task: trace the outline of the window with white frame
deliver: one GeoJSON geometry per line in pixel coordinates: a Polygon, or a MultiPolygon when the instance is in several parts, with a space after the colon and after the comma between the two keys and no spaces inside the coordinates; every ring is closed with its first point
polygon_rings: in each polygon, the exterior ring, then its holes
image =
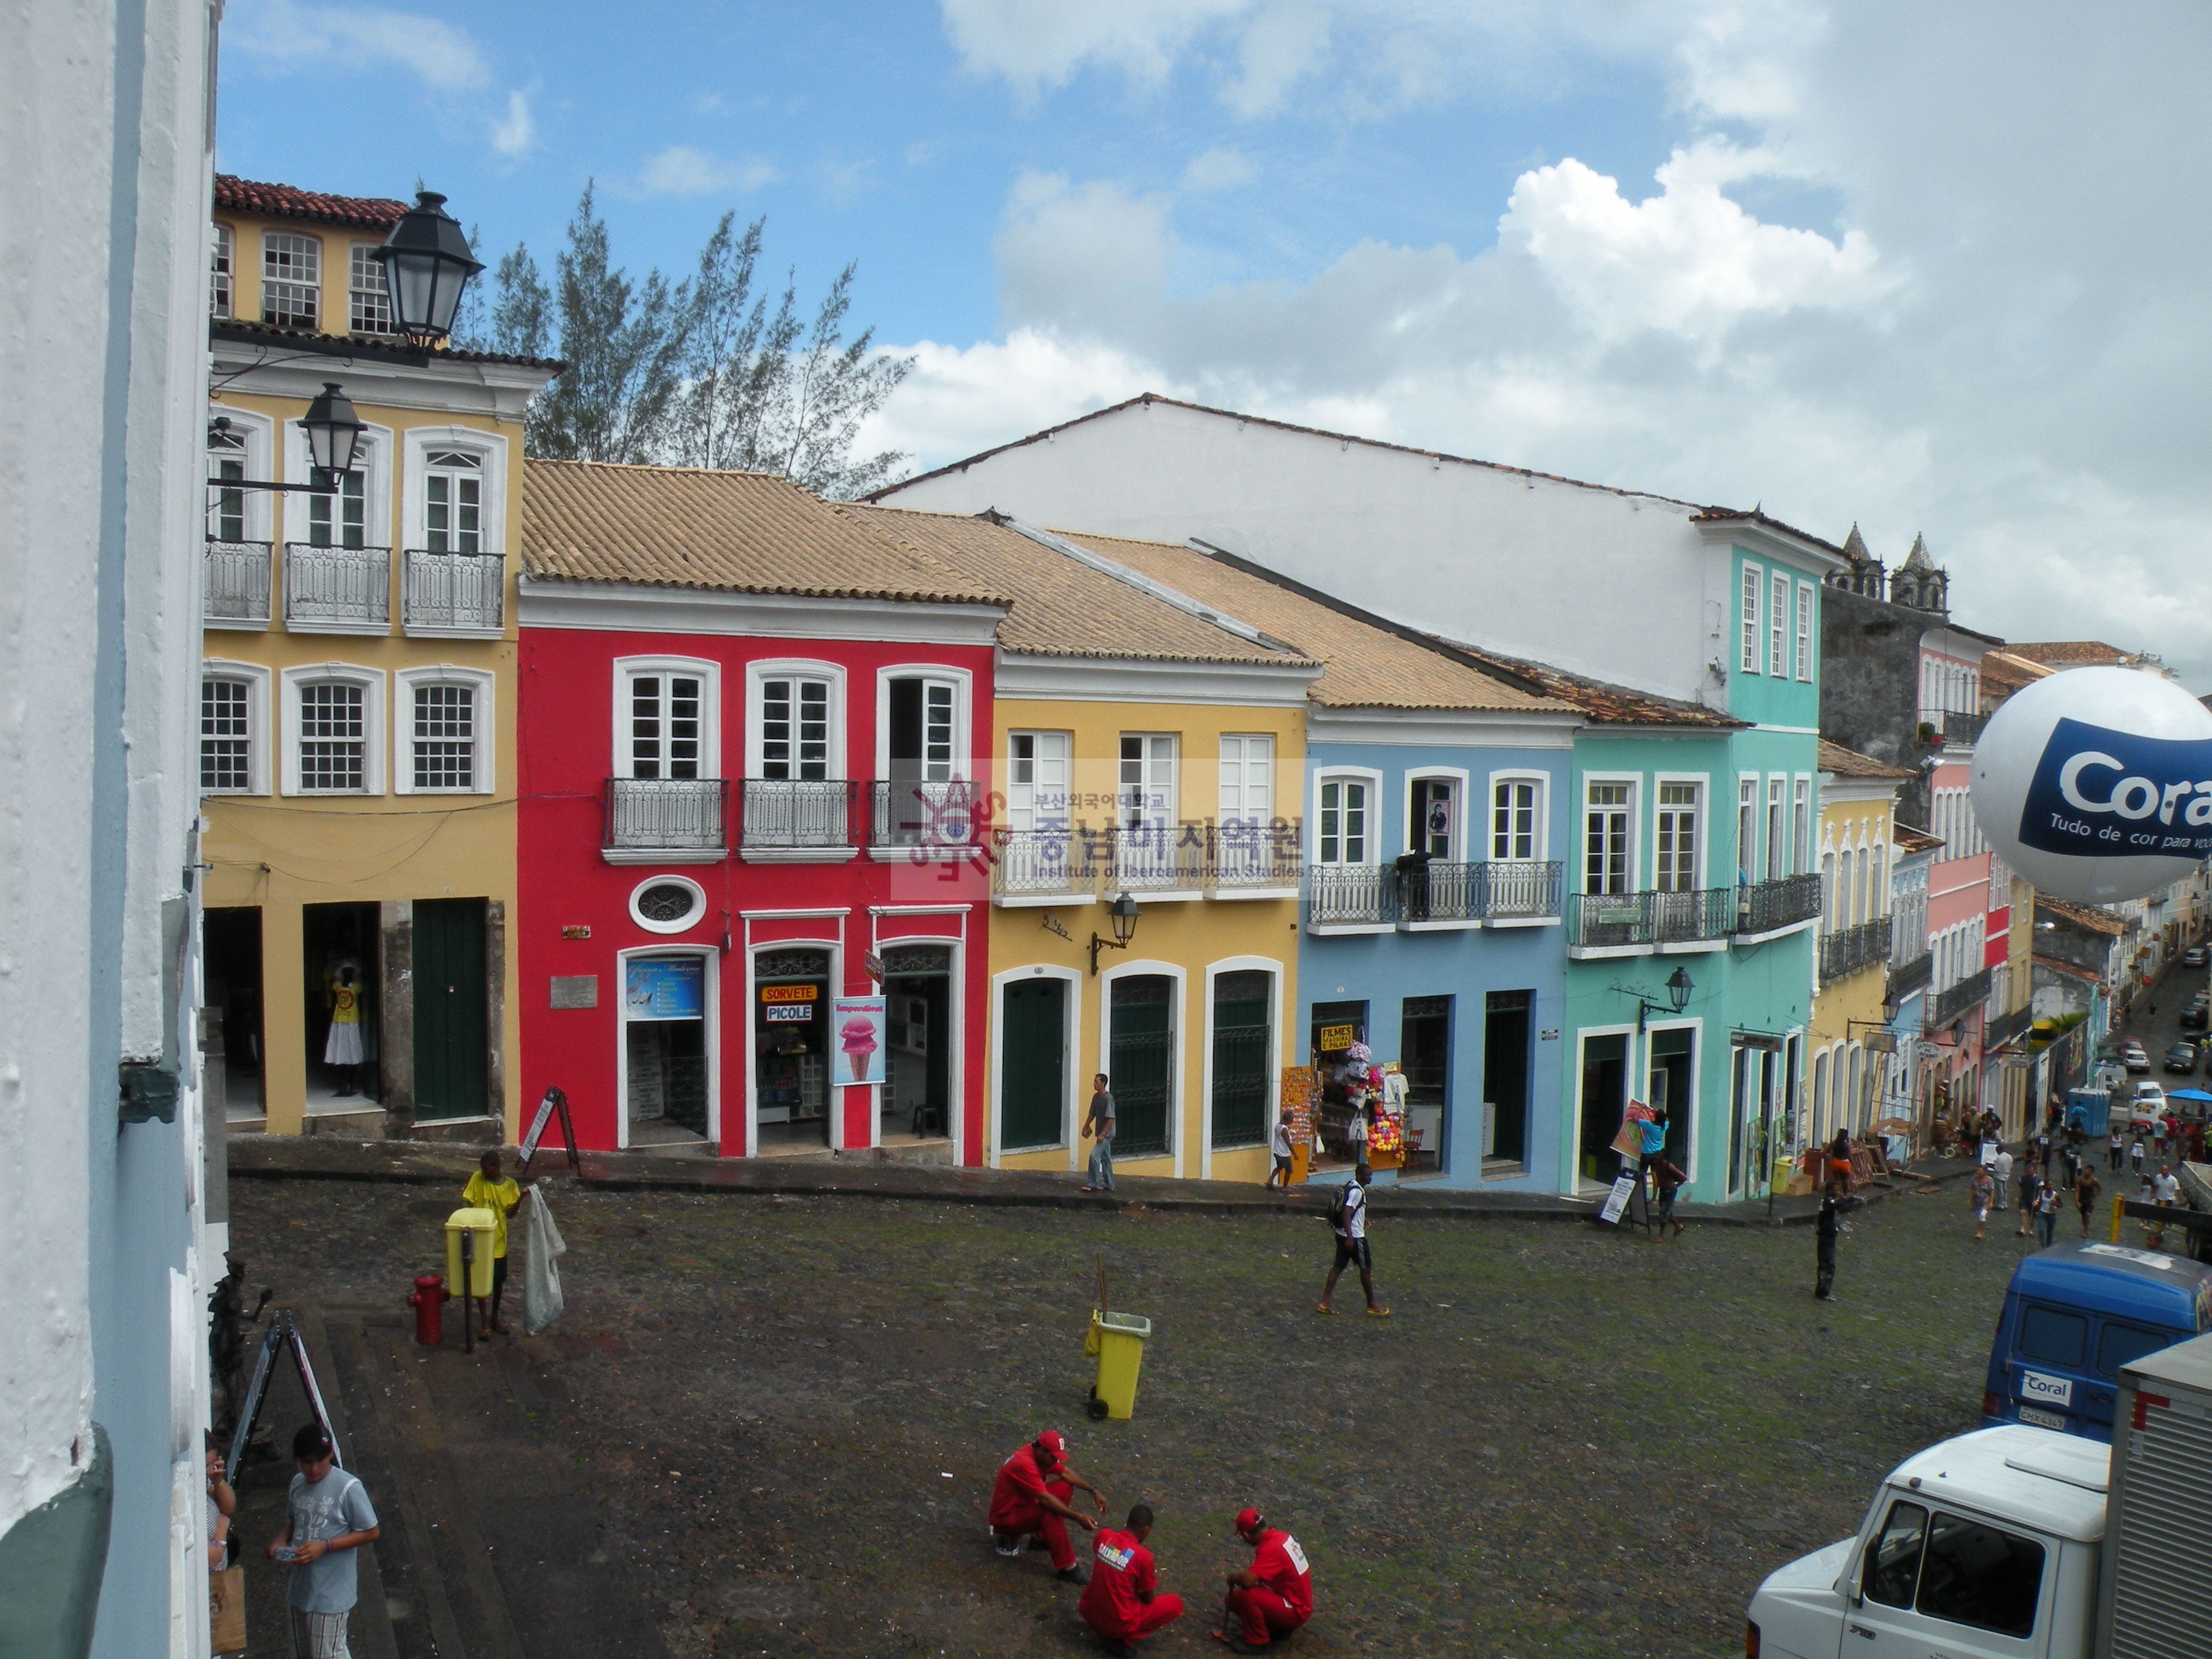
{"type": "Polygon", "coordinates": [[[337,495],[313,494],[307,496],[308,544],[319,547],[361,548],[366,545],[368,495],[367,456],[364,452],[356,470],[337,476],[337,495]]]}
{"type": "Polygon", "coordinates": [[[879,685],[884,759],[890,781],[905,785],[947,782],[965,773],[967,766],[963,718],[966,684],[952,677],[900,672],[882,677],[879,685]]]}
{"type": "Polygon", "coordinates": [[[1437,776],[1414,776],[1408,781],[1407,851],[1426,854],[1432,860],[1453,860],[1458,846],[1461,785],[1456,778],[1437,776]]]}
{"type": "Polygon", "coordinates": [[[285,733],[283,748],[283,788],[285,794],[382,794],[386,789],[383,757],[385,675],[378,670],[341,664],[323,664],[283,670],[285,733]]]}
{"type": "Polygon", "coordinates": [[[1175,823],[1177,809],[1177,737],[1171,733],[1122,733],[1120,738],[1117,805],[1123,829],[1158,828],[1175,823]]]}
{"type": "Polygon", "coordinates": [[[349,276],[349,331],[359,335],[391,335],[393,331],[388,292],[382,264],[374,256],[379,244],[357,241],[351,245],[349,276]]]}
{"type": "Polygon", "coordinates": [[[1370,861],[1371,794],[1370,783],[1362,778],[1324,777],[1319,782],[1318,861],[1325,865],[1362,865],[1370,861]]]}
{"type": "Polygon", "coordinates": [[[1789,675],[1788,633],[1790,618],[1790,578],[1786,572],[1778,571],[1772,574],[1768,610],[1769,646],[1768,673],[1773,678],[1784,678],[1789,675]]]}
{"type": "MultiPolygon", "coordinates": [[[[210,492],[209,534],[214,540],[239,543],[249,538],[249,492],[243,489],[218,489],[210,492]]],[[[247,434],[233,424],[210,433],[208,446],[211,479],[242,481],[247,477],[247,434]]]]}
{"type": "Polygon", "coordinates": [[[1530,778],[1497,779],[1492,787],[1490,855],[1492,860],[1511,861],[1533,860],[1540,857],[1542,842],[1540,818],[1540,780],[1530,778]]]}
{"type": "Polygon", "coordinates": [[[478,687],[471,683],[438,679],[409,685],[410,711],[410,787],[415,792],[473,792],[477,788],[478,720],[478,687]]]}
{"type": "Polygon", "coordinates": [[[1274,740],[1270,734],[1225,734],[1221,738],[1218,820],[1222,825],[1236,824],[1252,830],[1267,824],[1273,817],[1274,740]]]}
{"type": "Polygon", "coordinates": [[[263,234],[262,321],[279,326],[313,331],[319,328],[321,275],[321,243],[318,238],[289,232],[265,231],[263,234]]]}
{"type": "Polygon", "coordinates": [[[1070,826],[1070,794],[1072,733],[1064,730],[1010,732],[1007,799],[1008,827],[1012,832],[1066,831],[1070,826]]]}
{"type": "Polygon", "coordinates": [[[1768,779],[1767,785],[1767,833],[1765,876],[1768,880],[1780,879],[1789,874],[1788,864],[1789,840],[1784,799],[1786,780],[1778,775],[1768,779]]]}
{"type": "Polygon", "coordinates": [[[1837,856],[1832,850],[1821,854],[1820,871],[1821,887],[1821,930],[1824,934],[1833,933],[1838,927],[1838,892],[1837,856]]]}
{"type": "Polygon", "coordinates": [[[653,668],[629,670],[623,677],[623,707],[619,716],[627,725],[622,758],[626,769],[623,775],[634,779],[694,779],[713,775],[706,769],[705,733],[707,683],[702,674],[678,670],[653,668]]]}
{"type": "Polygon", "coordinates": [[[1760,641],[1759,616],[1762,573],[1759,568],[1747,564],[1742,568],[1741,587],[1741,633],[1740,666],[1742,672],[1756,673],[1759,668],[1760,641]]]}
{"type": "Polygon", "coordinates": [[[200,787],[205,793],[250,793],[253,787],[252,722],[251,716],[252,686],[243,678],[210,673],[202,682],[200,737],[200,787]]]}
{"type": "Polygon", "coordinates": [[[214,223],[210,246],[210,316],[227,319],[233,315],[234,292],[235,235],[232,226],[217,221],[214,223]]]}
{"type": "Polygon", "coordinates": [[[1877,839],[1870,850],[1869,920],[1877,920],[1887,913],[1890,908],[1889,878],[1886,843],[1877,839]]]}
{"type": "Polygon", "coordinates": [[[1586,893],[1621,894],[1632,891],[1632,841],[1633,819],[1632,786],[1627,781],[1589,781],[1586,785],[1583,850],[1584,857],[1583,889],[1586,893]]]}
{"type": "Polygon", "coordinates": [[[780,673],[759,678],[754,711],[761,778],[774,781],[825,781],[830,778],[833,686],[827,676],[780,673]]]}
{"type": "Polygon", "coordinates": [[[1812,867],[1811,778],[1801,775],[1793,780],[1792,829],[1793,868],[1799,873],[1808,872],[1812,867]]]}
{"type": "Polygon", "coordinates": [[[1738,823],[1738,879],[1745,883],[1753,879],[1758,866],[1757,845],[1757,779],[1747,777],[1739,780],[1738,823]]]}
{"type": "Polygon", "coordinates": [[[423,502],[425,547],[429,551],[472,554],[483,551],[483,457],[463,449],[434,449],[426,453],[423,502]]]}
{"type": "Polygon", "coordinates": [[[1813,680],[1815,659],[1813,634],[1815,601],[1815,584],[1799,583],[1796,592],[1796,677],[1798,681],[1809,683],[1813,680]]]}
{"type": "Polygon", "coordinates": [[[1654,886],[1659,891],[1693,891],[1698,885],[1701,789],[1696,781],[1663,781],[1656,785],[1657,799],[1655,833],[1656,864],[1654,886]]]}

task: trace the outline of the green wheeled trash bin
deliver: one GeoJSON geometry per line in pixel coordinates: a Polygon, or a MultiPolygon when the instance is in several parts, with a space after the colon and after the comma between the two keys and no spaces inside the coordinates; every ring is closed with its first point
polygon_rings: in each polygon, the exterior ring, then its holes
{"type": "Polygon", "coordinates": [[[1149,1318],[1132,1314],[1094,1311],[1084,1352],[1098,1359],[1097,1376],[1087,1411],[1092,1419],[1128,1420],[1132,1417],[1144,1346],[1152,1332],[1149,1318]]]}

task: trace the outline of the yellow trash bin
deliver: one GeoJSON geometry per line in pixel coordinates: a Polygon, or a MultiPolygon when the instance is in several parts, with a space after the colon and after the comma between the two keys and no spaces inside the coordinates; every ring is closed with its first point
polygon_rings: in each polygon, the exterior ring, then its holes
{"type": "Polygon", "coordinates": [[[498,1219],[492,1210],[482,1207],[464,1207],[453,1212],[446,1222],[447,1282],[452,1295],[489,1297],[493,1287],[493,1254],[498,1219]],[[464,1291],[461,1240],[465,1233],[475,1234],[469,1287],[464,1291]]]}
{"type": "Polygon", "coordinates": [[[1085,1353],[1097,1355],[1099,1363],[1088,1413],[1092,1418],[1128,1420],[1132,1416],[1143,1350],[1151,1331],[1150,1319],[1138,1315],[1094,1311],[1085,1353]]]}

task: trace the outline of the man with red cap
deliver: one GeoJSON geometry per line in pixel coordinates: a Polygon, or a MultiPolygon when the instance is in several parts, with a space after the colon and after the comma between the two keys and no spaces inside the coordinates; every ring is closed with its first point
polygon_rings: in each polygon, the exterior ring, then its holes
{"type": "Polygon", "coordinates": [[[1123,1529],[1100,1527],[1095,1534],[1093,1573],[1078,1607],[1085,1620],[1118,1653],[1127,1656],[1136,1641],[1180,1617],[1185,1607],[1180,1596],[1157,1591],[1154,1559],[1144,1544],[1155,1518],[1149,1506],[1139,1503],[1129,1510],[1123,1529]]]}
{"type": "Polygon", "coordinates": [[[1065,1522],[1071,1521],[1095,1531],[1095,1522],[1072,1507],[1069,1501],[1076,1487],[1089,1492],[1100,1515],[1106,1510],[1103,1494],[1074,1473],[1065,1462],[1065,1437],[1049,1429],[1006,1460],[996,1478],[988,1517],[999,1554],[1010,1557],[1022,1553],[1024,1539],[1034,1535],[1045,1544],[1056,1577],[1066,1583],[1086,1583],[1079,1568],[1065,1522]]]}
{"type": "Polygon", "coordinates": [[[1278,1634],[1286,1635],[1304,1626],[1312,1615],[1313,1601],[1310,1570],[1301,1546],[1286,1532],[1271,1528],[1256,1509],[1246,1508],[1234,1518],[1234,1528],[1255,1552],[1251,1569],[1231,1571],[1225,1577],[1230,1587],[1225,1599],[1228,1618],[1241,1622],[1241,1639],[1224,1630],[1214,1632],[1218,1639],[1236,1649],[1255,1650],[1268,1646],[1278,1634]]]}

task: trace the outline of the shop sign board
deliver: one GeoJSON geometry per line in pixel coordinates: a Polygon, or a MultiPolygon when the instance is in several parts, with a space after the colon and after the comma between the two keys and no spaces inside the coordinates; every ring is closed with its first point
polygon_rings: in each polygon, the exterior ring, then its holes
{"type": "Polygon", "coordinates": [[[879,994],[833,998],[833,1030],[836,1040],[833,1051],[833,1085],[836,1086],[866,1086],[884,1081],[879,1057],[885,1048],[886,998],[879,994]]]}
{"type": "Polygon", "coordinates": [[[811,983],[763,986],[759,994],[765,1023],[777,1024],[811,1023],[816,1006],[821,988],[811,983]]]}
{"type": "Polygon", "coordinates": [[[1356,1028],[1352,1024],[1330,1024],[1320,1028],[1317,1047],[1324,1052],[1336,1052],[1348,1049],[1354,1042],[1356,1028]]]}
{"type": "Polygon", "coordinates": [[[703,958],[696,956],[679,957],[630,958],[625,964],[625,1013],[632,1020],[703,1019],[703,958]]]}

